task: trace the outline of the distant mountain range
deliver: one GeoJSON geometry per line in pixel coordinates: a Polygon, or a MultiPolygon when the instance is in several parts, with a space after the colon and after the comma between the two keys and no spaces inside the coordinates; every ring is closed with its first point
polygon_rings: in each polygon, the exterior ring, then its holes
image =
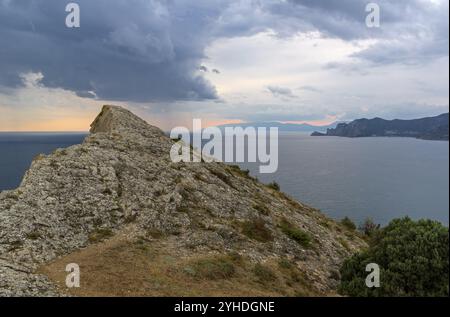
{"type": "Polygon", "coordinates": [[[328,129],[335,128],[338,124],[343,122],[335,122],[328,125],[321,126],[317,126],[304,123],[302,124],[285,123],[275,122],[250,122],[248,123],[229,124],[217,126],[221,129],[228,127],[240,127],[244,128],[249,127],[267,127],[265,128],[273,127],[277,127],[279,131],[284,132],[303,132],[324,131],[324,133],[328,129]]]}
{"type": "Polygon", "coordinates": [[[411,137],[432,140],[449,140],[449,112],[438,116],[409,120],[401,120],[397,119],[393,120],[387,120],[379,118],[369,119],[361,119],[355,120],[349,123],[340,123],[334,128],[329,128],[326,133],[316,132],[312,133],[312,136],[330,136],[353,137],[369,137],[384,136],[411,137]]]}

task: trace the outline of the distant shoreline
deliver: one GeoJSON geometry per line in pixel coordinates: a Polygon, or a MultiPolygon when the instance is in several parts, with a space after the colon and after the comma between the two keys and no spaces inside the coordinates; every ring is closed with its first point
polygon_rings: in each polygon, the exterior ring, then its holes
{"type": "Polygon", "coordinates": [[[387,120],[380,118],[367,119],[365,118],[355,120],[349,123],[340,123],[334,128],[327,129],[326,133],[314,131],[310,136],[332,136],[356,138],[363,137],[408,137],[427,140],[436,140],[449,141],[449,113],[445,113],[434,117],[430,117],[408,120],[393,119],[395,120],[387,120]]]}

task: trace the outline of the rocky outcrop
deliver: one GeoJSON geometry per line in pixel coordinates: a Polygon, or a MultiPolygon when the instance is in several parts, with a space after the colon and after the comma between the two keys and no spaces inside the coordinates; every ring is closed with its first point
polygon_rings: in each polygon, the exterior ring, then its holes
{"type": "Polygon", "coordinates": [[[159,129],[150,125],[127,110],[113,106],[105,106],[91,126],[91,133],[82,144],[57,150],[50,155],[40,155],[34,159],[19,188],[0,193],[0,296],[58,296],[66,293],[38,269],[44,265],[80,250],[86,249],[102,240],[126,233],[126,239],[144,241],[148,243],[163,243],[173,251],[171,256],[180,260],[195,254],[238,254],[251,263],[263,263],[276,259],[285,259],[296,266],[306,278],[309,288],[313,294],[331,294],[337,285],[339,266],[345,257],[365,245],[359,237],[323,215],[318,210],[297,202],[280,192],[260,183],[238,168],[220,163],[172,163],[169,156],[170,150],[175,141],[170,139],[159,129]]]}
{"type": "Polygon", "coordinates": [[[340,123],[333,129],[327,129],[327,133],[314,132],[311,136],[331,136],[354,137],[390,136],[407,137],[413,137],[422,139],[437,140],[449,140],[449,114],[447,113],[434,117],[425,118],[410,120],[385,120],[380,118],[368,119],[360,119],[347,123],[340,123]]]}

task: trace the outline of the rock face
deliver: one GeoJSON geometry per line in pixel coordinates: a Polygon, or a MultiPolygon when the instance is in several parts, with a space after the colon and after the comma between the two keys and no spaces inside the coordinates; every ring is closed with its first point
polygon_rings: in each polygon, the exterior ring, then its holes
{"type": "Polygon", "coordinates": [[[113,106],[106,106],[92,124],[91,133],[82,144],[57,150],[49,156],[40,155],[34,159],[19,188],[0,193],[0,296],[59,296],[66,292],[37,269],[45,264],[124,232],[129,239],[143,239],[150,244],[161,239],[172,249],[175,261],[197,254],[216,255],[233,253],[243,257],[250,263],[263,263],[276,259],[286,259],[295,265],[305,276],[311,294],[331,294],[336,287],[338,276],[337,271],[344,258],[365,245],[359,237],[323,215],[317,210],[295,201],[282,193],[258,182],[236,167],[218,163],[172,163],[169,156],[170,150],[175,141],[171,140],[159,129],[150,125],[127,110],[113,106]]]}
{"type": "Polygon", "coordinates": [[[327,129],[327,133],[314,132],[311,136],[331,136],[354,137],[388,136],[411,137],[433,140],[449,140],[449,114],[447,113],[434,117],[425,118],[410,120],[385,120],[380,118],[368,119],[360,119],[347,123],[340,123],[333,129],[327,129]]]}

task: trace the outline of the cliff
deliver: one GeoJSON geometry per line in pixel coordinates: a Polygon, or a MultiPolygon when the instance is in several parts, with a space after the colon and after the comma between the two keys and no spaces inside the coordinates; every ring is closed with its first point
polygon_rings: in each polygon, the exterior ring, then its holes
{"type": "Polygon", "coordinates": [[[293,200],[286,195],[259,182],[237,167],[218,163],[172,163],[168,154],[174,142],[159,129],[150,125],[127,110],[113,106],[105,106],[92,125],[90,134],[82,144],[58,150],[48,156],[40,155],[34,159],[19,188],[0,193],[0,296],[34,296],[89,295],[104,296],[215,295],[219,296],[266,295],[323,295],[334,294],[339,278],[338,269],[344,258],[366,245],[357,235],[324,216],[320,211],[293,200]],[[74,289],[65,288],[66,266],[69,262],[79,264],[81,271],[81,287],[74,289]]]}
{"type": "Polygon", "coordinates": [[[354,137],[390,136],[407,137],[413,137],[422,139],[437,140],[449,140],[449,114],[447,113],[438,116],[411,120],[385,120],[380,118],[368,119],[360,119],[347,123],[338,124],[335,129],[328,129],[326,133],[314,132],[311,136],[331,136],[354,137]]]}

